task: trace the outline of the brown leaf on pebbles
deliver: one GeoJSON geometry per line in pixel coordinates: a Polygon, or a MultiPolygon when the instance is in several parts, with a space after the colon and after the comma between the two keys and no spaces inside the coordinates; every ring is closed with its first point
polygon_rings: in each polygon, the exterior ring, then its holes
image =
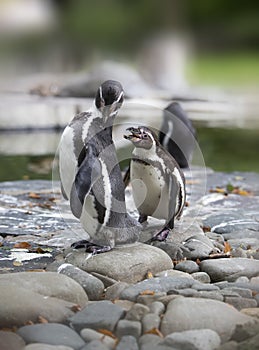
{"type": "Polygon", "coordinates": [[[149,279],[154,277],[151,271],[148,271],[146,275],[146,278],[149,279]]]}
{"type": "Polygon", "coordinates": [[[30,192],[28,196],[29,196],[29,198],[35,199],[39,199],[42,197],[40,195],[34,192],[30,192]]]}
{"type": "Polygon", "coordinates": [[[230,253],[232,249],[232,248],[228,241],[227,241],[225,242],[224,243],[224,253],[230,253]]]}
{"type": "Polygon", "coordinates": [[[40,323],[45,323],[43,324],[48,323],[49,323],[47,319],[42,316],[39,316],[38,319],[39,324],[40,323]]]}
{"type": "Polygon", "coordinates": [[[78,304],[73,305],[70,309],[72,309],[70,310],[76,313],[77,312],[81,311],[81,306],[78,304]]]}
{"type": "Polygon", "coordinates": [[[162,338],[164,337],[163,335],[158,328],[153,328],[145,332],[145,334],[153,334],[158,336],[162,338]]]}
{"type": "Polygon", "coordinates": [[[18,267],[23,266],[23,263],[19,261],[15,260],[14,262],[13,260],[13,266],[18,267]]]}
{"type": "Polygon", "coordinates": [[[97,331],[105,336],[108,336],[116,340],[117,338],[112,332],[106,329],[98,329],[97,331]]]}
{"type": "Polygon", "coordinates": [[[155,295],[155,292],[150,290],[145,290],[141,292],[140,295],[155,295]]]}
{"type": "Polygon", "coordinates": [[[27,242],[23,241],[21,242],[19,242],[14,245],[14,248],[23,249],[27,249],[31,248],[31,244],[27,242]]]}

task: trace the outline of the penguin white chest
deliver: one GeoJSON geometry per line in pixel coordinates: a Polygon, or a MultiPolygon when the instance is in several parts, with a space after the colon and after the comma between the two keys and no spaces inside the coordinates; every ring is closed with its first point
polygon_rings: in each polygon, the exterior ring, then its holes
{"type": "Polygon", "coordinates": [[[168,219],[168,201],[169,203],[168,187],[162,174],[160,170],[151,165],[145,164],[141,162],[132,160],[131,165],[131,181],[134,201],[137,208],[140,214],[150,215],[159,219],[168,219]]]}

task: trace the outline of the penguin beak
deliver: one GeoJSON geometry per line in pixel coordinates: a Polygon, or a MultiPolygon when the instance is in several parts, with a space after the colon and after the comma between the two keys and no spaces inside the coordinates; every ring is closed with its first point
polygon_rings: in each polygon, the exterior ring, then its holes
{"type": "Polygon", "coordinates": [[[130,128],[125,129],[131,133],[132,134],[127,135],[124,135],[124,138],[133,142],[134,144],[134,142],[138,142],[142,139],[140,130],[139,129],[139,128],[130,127],[130,128]]]}

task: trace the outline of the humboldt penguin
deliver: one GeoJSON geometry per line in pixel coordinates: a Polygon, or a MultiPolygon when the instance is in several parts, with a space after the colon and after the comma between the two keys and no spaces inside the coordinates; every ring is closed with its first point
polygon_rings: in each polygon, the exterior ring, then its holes
{"type": "Polygon", "coordinates": [[[126,129],[131,133],[123,136],[132,142],[135,147],[133,151],[130,166],[130,178],[134,201],[139,213],[139,222],[142,223],[146,221],[149,216],[166,220],[164,227],[154,236],[152,237],[151,241],[164,241],[170,232],[174,227],[174,220],[179,219],[182,213],[185,203],[186,194],[185,189],[185,181],[184,176],[179,166],[175,160],[163,147],[159,142],[155,134],[148,128],[143,126],[135,128],[133,127],[126,129]]]}
{"type": "Polygon", "coordinates": [[[127,213],[125,203],[124,185],[112,137],[112,132],[114,119],[123,102],[123,89],[120,83],[112,80],[107,80],[99,87],[92,107],[88,111],[77,114],[65,129],[62,135],[59,148],[59,163],[61,184],[63,196],[69,200],[72,213],[79,218],[83,228],[91,238],[91,242],[84,240],[72,244],[73,249],[84,247],[86,251],[96,254],[111,250],[116,244],[133,243],[139,238],[140,224],[127,213]]]}
{"type": "Polygon", "coordinates": [[[159,133],[159,141],[164,147],[175,159],[181,168],[186,168],[190,165],[196,141],[196,132],[193,126],[191,121],[186,113],[178,102],[173,102],[165,108],[163,114],[163,120],[160,132],[159,133]]]}

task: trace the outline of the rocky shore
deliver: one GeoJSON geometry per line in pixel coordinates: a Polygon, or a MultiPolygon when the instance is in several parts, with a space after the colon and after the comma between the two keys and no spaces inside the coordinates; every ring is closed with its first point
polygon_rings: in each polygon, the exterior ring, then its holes
{"type": "MultiPolygon", "coordinates": [[[[119,247],[110,252],[92,257],[79,250],[75,251],[70,248],[71,242],[88,237],[70,212],[68,204],[61,198],[58,182],[42,181],[28,181],[6,182],[0,184],[0,338],[1,350],[78,350],[104,349],[128,350],[207,349],[234,350],[259,349],[259,173],[220,173],[207,169],[194,168],[186,173],[188,196],[183,218],[177,223],[171,236],[166,242],[149,245],[143,243],[162,225],[159,220],[149,220],[138,243],[119,247]]],[[[131,199],[129,187],[127,191],[128,209],[133,215],[137,215],[131,199]]]]}

